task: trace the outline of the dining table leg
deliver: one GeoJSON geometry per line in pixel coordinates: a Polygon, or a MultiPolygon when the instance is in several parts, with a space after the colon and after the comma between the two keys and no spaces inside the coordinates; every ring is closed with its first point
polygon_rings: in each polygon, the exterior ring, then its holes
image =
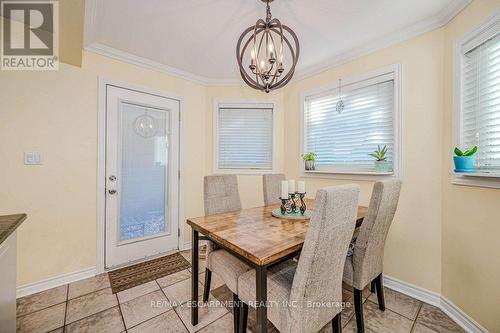
{"type": "Polygon", "coordinates": [[[199,255],[199,234],[197,230],[192,229],[192,258],[191,262],[192,264],[191,293],[191,302],[192,300],[191,309],[191,324],[194,326],[198,324],[198,275],[199,265],[198,261],[199,255]]]}
{"type": "Polygon", "coordinates": [[[256,269],[256,333],[262,333],[267,332],[267,267],[259,266],[256,269]]]}

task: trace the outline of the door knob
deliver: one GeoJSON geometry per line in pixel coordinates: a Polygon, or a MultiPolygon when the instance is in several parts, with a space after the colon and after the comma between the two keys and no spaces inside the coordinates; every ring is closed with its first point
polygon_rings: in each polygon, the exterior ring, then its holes
{"type": "Polygon", "coordinates": [[[108,193],[112,195],[114,195],[118,192],[114,189],[110,189],[109,191],[108,189],[108,193]]]}
{"type": "Polygon", "coordinates": [[[109,175],[109,180],[112,181],[116,181],[116,176],[112,175],[110,177],[109,175]]]}

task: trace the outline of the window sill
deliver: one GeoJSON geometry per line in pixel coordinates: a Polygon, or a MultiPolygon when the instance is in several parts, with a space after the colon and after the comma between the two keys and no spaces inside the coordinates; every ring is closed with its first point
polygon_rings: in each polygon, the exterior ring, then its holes
{"type": "Polygon", "coordinates": [[[484,172],[461,173],[452,171],[451,173],[452,177],[451,183],[457,185],[472,186],[490,188],[500,188],[500,173],[484,172]]]}
{"type": "Polygon", "coordinates": [[[383,179],[392,178],[398,177],[394,171],[388,172],[365,171],[361,171],[327,170],[302,170],[301,175],[302,177],[334,179],[364,180],[369,181],[375,181],[383,179]]]}

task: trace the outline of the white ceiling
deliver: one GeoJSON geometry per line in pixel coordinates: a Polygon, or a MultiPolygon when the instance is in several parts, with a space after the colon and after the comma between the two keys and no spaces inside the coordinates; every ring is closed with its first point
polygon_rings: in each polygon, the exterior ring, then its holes
{"type": "MultiPolygon", "coordinates": [[[[106,54],[204,82],[231,81],[239,78],[235,52],[236,43],[240,34],[245,28],[254,24],[257,19],[265,17],[265,4],[257,0],[87,0],[85,37],[87,50],[106,54]]],[[[295,31],[300,40],[301,52],[296,75],[306,75],[354,57],[416,35],[444,24],[468,4],[471,0],[275,0],[271,5],[272,14],[295,31]]]]}

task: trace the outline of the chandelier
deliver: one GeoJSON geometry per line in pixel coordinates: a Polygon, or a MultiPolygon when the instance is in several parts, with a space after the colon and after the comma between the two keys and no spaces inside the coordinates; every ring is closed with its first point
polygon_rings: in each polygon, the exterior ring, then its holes
{"type": "Polygon", "coordinates": [[[243,32],[238,41],[236,51],[239,68],[242,79],[252,88],[268,93],[273,90],[278,89],[286,85],[292,79],[299,56],[299,42],[295,33],[288,27],[284,25],[277,19],[272,17],[269,3],[274,0],[262,0],[266,5],[266,20],[259,19],[254,26],[249,27],[243,32]]]}

